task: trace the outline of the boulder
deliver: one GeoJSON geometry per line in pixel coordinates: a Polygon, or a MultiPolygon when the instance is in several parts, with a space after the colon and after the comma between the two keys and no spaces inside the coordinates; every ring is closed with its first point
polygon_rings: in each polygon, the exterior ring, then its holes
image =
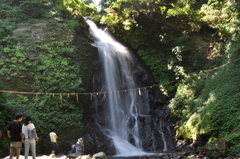
{"type": "Polygon", "coordinates": [[[219,138],[221,139],[218,139],[214,141],[207,143],[204,147],[204,152],[208,155],[206,156],[214,157],[218,157],[220,156],[225,157],[227,154],[227,148],[228,150],[227,141],[226,143],[225,139],[219,138]]]}
{"type": "Polygon", "coordinates": [[[91,155],[84,155],[80,156],[77,158],[75,159],[92,159],[91,155]]]}
{"type": "Polygon", "coordinates": [[[95,154],[94,154],[92,158],[95,159],[108,159],[108,158],[105,154],[104,152],[99,152],[95,154]]]}
{"type": "Polygon", "coordinates": [[[48,157],[51,158],[56,158],[56,155],[54,154],[52,154],[48,157]]]}
{"type": "Polygon", "coordinates": [[[76,158],[80,156],[75,153],[73,153],[66,156],[69,158],[76,158]]]}

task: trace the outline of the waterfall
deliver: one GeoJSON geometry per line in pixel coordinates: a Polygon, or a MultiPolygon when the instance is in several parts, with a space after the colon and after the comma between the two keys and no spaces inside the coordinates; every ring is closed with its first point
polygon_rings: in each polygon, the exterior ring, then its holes
{"type": "MultiPolygon", "coordinates": [[[[98,28],[91,20],[86,20],[90,28],[90,33],[94,41],[93,45],[97,47],[99,55],[100,63],[98,70],[98,78],[101,78],[101,86],[98,86],[96,91],[100,93],[101,97],[98,94],[98,99],[95,98],[96,112],[93,118],[102,133],[109,138],[110,138],[115,149],[115,155],[128,155],[126,156],[146,154],[144,150],[143,136],[145,139],[145,144],[151,145],[149,149],[155,148],[153,150],[161,149],[166,152],[167,148],[167,145],[164,133],[164,128],[166,124],[158,124],[154,123],[158,129],[155,130],[154,126],[151,126],[151,123],[154,119],[157,123],[160,117],[153,119],[150,113],[150,91],[147,91],[136,89],[141,87],[136,76],[141,70],[136,68],[135,60],[130,51],[124,46],[115,40],[108,32],[98,28]],[[98,107],[102,107],[103,112],[100,112],[98,107]],[[151,137],[151,134],[155,135],[156,137],[151,137]]],[[[156,103],[161,103],[160,99],[154,99],[156,103]]],[[[95,138],[94,134],[91,138],[95,138]]],[[[97,150],[102,148],[96,148],[97,150]]]]}
{"type": "Polygon", "coordinates": [[[107,106],[108,106],[105,110],[106,115],[105,121],[108,129],[112,131],[113,135],[112,138],[118,155],[119,154],[124,154],[137,153],[141,152],[142,145],[139,137],[138,118],[138,109],[136,106],[136,101],[137,95],[135,91],[131,90],[138,87],[135,83],[133,78],[131,74],[131,66],[129,63],[130,61],[131,64],[132,58],[127,48],[122,45],[115,40],[106,32],[102,30],[97,28],[93,22],[88,20],[88,23],[91,29],[91,33],[94,37],[95,44],[98,48],[98,50],[101,60],[103,63],[105,81],[104,90],[106,90],[108,98],[107,99],[108,103],[107,106]],[[130,135],[133,136],[133,143],[128,142],[130,135]],[[121,93],[120,90],[125,90],[128,92],[121,93]],[[131,129],[128,125],[132,125],[131,129]]]}

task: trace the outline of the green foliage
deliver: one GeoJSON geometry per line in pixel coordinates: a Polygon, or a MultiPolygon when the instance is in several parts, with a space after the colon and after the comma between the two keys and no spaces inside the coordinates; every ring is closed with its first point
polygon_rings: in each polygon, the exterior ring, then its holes
{"type": "Polygon", "coordinates": [[[0,14],[2,18],[3,19],[9,22],[9,21],[14,22],[21,22],[26,21],[33,18],[42,19],[47,19],[53,16],[50,13],[50,6],[45,3],[39,2],[40,1],[27,0],[17,1],[19,2],[13,1],[7,1],[3,0],[6,1],[0,5],[1,10],[0,14]]]}
{"type": "Polygon", "coordinates": [[[9,35],[10,31],[12,31],[15,26],[13,26],[15,25],[9,22],[5,22],[0,19],[0,35],[1,39],[4,39],[7,35],[8,33],[9,35]]]}
{"type": "Polygon", "coordinates": [[[86,5],[83,0],[53,0],[51,1],[56,8],[58,13],[61,17],[69,19],[76,18],[82,16],[86,16],[87,14],[86,9],[86,5]]]}
{"type": "Polygon", "coordinates": [[[151,70],[154,70],[153,75],[155,76],[156,80],[160,82],[162,84],[160,87],[162,91],[165,95],[170,96],[173,91],[174,93],[175,88],[173,85],[165,84],[168,83],[170,81],[175,80],[172,72],[168,71],[168,67],[165,65],[164,64],[163,60],[165,60],[165,58],[163,59],[159,58],[159,55],[157,54],[153,54],[149,51],[148,50],[144,51],[145,50],[139,50],[138,53],[146,63],[147,63],[151,70]]]}
{"type": "MultiPolygon", "coordinates": [[[[24,35],[17,37],[10,36],[12,31],[20,25],[13,22],[15,17],[9,13],[5,18],[0,20],[0,31],[1,41],[0,52],[1,56],[0,63],[0,80],[5,86],[2,90],[10,90],[25,92],[38,92],[44,94],[40,95],[10,94],[1,93],[0,98],[1,104],[5,109],[0,111],[1,116],[0,121],[0,128],[6,135],[6,128],[16,112],[21,112],[25,115],[32,115],[36,127],[40,138],[38,144],[40,148],[37,153],[46,154],[50,153],[49,145],[50,141],[48,135],[52,126],[56,127],[56,132],[59,137],[59,146],[57,152],[63,152],[68,151],[70,146],[77,138],[83,134],[84,127],[81,121],[83,113],[82,107],[82,103],[78,103],[76,97],[75,92],[81,92],[83,89],[82,74],[83,70],[88,68],[83,68],[81,62],[86,55],[79,56],[82,51],[77,51],[74,41],[74,31],[80,24],[74,19],[59,23],[55,21],[48,21],[48,26],[45,31],[47,34],[40,40],[24,35]],[[55,95],[43,95],[48,92],[57,93],[62,92],[67,94],[55,95]],[[69,130],[70,128],[72,132],[65,132],[69,130]]],[[[17,2],[20,7],[10,7],[7,9],[13,9],[17,8],[19,17],[28,13],[29,15],[21,19],[26,21],[21,26],[27,25],[31,22],[40,22],[33,18],[42,18],[46,21],[49,17],[48,6],[39,3],[39,1],[8,1],[0,6],[16,5],[17,2]],[[39,7],[36,13],[34,6],[39,7]],[[29,12],[34,12],[33,14],[29,14],[29,12]],[[44,12],[47,14],[42,14],[44,12]]],[[[0,150],[7,156],[9,149],[9,141],[5,134],[1,140],[0,150]]],[[[3,14],[7,12],[6,10],[0,10],[3,14]]],[[[29,28],[28,32],[32,32],[29,28]]],[[[81,50],[85,50],[84,46],[81,50]]]]}
{"type": "Polygon", "coordinates": [[[226,34],[230,34],[236,31],[236,19],[235,19],[237,16],[237,2],[233,1],[223,1],[209,0],[207,4],[202,5],[201,10],[200,8],[200,13],[202,16],[202,21],[205,22],[210,23],[208,24],[215,28],[218,28],[220,33],[226,34]]]}
{"type": "Polygon", "coordinates": [[[24,14],[24,18],[30,18],[43,19],[47,19],[51,17],[50,10],[50,6],[46,5],[46,3],[44,3],[37,1],[27,0],[23,0],[25,1],[20,1],[21,3],[20,2],[20,6],[22,10],[22,12],[20,13],[24,14]]]}
{"type": "MultiPolygon", "coordinates": [[[[82,133],[83,127],[81,122],[82,116],[82,110],[76,100],[74,92],[81,92],[82,88],[81,65],[77,59],[76,51],[74,47],[71,43],[71,41],[58,41],[60,42],[55,42],[41,46],[35,43],[32,44],[40,50],[37,54],[31,46],[28,47],[21,44],[13,46],[12,48],[4,48],[5,52],[9,53],[4,58],[1,69],[4,78],[8,81],[10,88],[16,84],[15,80],[19,81],[18,82],[14,90],[41,92],[39,93],[54,92],[60,92],[69,93],[70,95],[38,95],[40,96],[31,95],[27,96],[23,95],[13,95],[8,97],[6,105],[11,112],[22,112],[26,115],[30,114],[35,119],[34,122],[37,128],[40,139],[39,144],[43,146],[45,150],[49,149],[49,140],[45,140],[52,126],[56,127],[56,131],[60,137],[59,142],[59,150],[66,150],[71,143],[66,143],[76,139],[82,133]],[[72,128],[72,132],[65,134],[63,130],[68,130],[72,128]],[[31,88],[25,86],[33,85],[35,86],[31,88]],[[74,132],[77,136],[72,135],[74,132]],[[31,54],[35,56],[28,56],[31,54]]],[[[47,151],[38,153],[49,153],[47,151]]]]}
{"type": "MultiPolygon", "coordinates": [[[[171,1],[166,2],[158,1],[119,1],[115,1],[111,5],[112,8],[106,10],[106,15],[103,15],[100,23],[107,25],[109,29],[122,39],[126,43],[130,44],[133,48],[138,50],[138,53],[147,64],[153,72],[157,82],[161,84],[160,88],[163,92],[163,93],[169,97],[173,97],[177,86],[173,82],[185,77],[187,73],[197,70],[204,69],[207,61],[205,55],[196,51],[193,54],[192,44],[190,34],[194,31],[199,31],[201,27],[198,13],[192,9],[199,9],[199,1],[179,1],[175,3],[171,1]],[[184,20],[184,24],[180,22],[184,20]]],[[[202,4],[205,1],[201,1],[202,4]]]]}
{"type": "Polygon", "coordinates": [[[236,154],[236,156],[240,156],[240,146],[239,142],[240,144],[240,139],[239,126],[237,126],[232,133],[228,134],[226,138],[226,140],[230,145],[231,146],[229,150],[229,154],[232,155],[236,154]]]}
{"type": "Polygon", "coordinates": [[[80,70],[81,65],[76,65],[76,63],[72,63],[72,58],[74,58],[74,53],[75,49],[68,44],[70,43],[60,42],[56,42],[50,45],[46,44],[44,46],[44,53],[39,55],[39,56],[41,60],[37,63],[36,63],[35,69],[40,73],[33,75],[38,77],[36,77],[36,84],[40,85],[39,86],[35,88],[42,91],[41,92],[51,91],[49,92],[56,92],[57,89],[59,93],[60,92],[76,92],[80,89],[79,88],[82,83],[80,75],[80,71],[78,74],[77,72],[81,70],[81,68],[80,70]],[[64,90],[61,89],[63,88],[64,90]]]}
{"type": "MultiPolygon", "coordinates": [[[[6,105],[6,101],[8,97],[6,94],[2,93],[0,93],[0,131],[2,132],[2,136],[0,144],[0,157],[4,158],[4,157],[8,155],[9,149],[9,140],[7,136],[6,126],[12,119],[13,114],[8,108],[6,105]],[[2,156],[3,155],[5,156],[2,156]]],[[[4,88],[2,81],[0,81],[0,90],[3,90],[4,88]]],[[[1,75],[1,71],[0,73],[1,75]]]]}
{"type": "Polygon", "coordinates": [[[240,154],[238,150],[239,145],[236,139],[237,133],[239,129],[239,98],[240,94],[239,93],[240,89],[239,84],[239,60],[234,61],[233,59],[239,59],[239,52],[240,48],[235,41],[230,41],[224,46],[226,47],[225,58],[226,61],[222,64],[227,64],[213,71],[202,72],[193,76],[188,79],[186,78],[182,80],[182,84],[178,86],[178,89],[175,98],[172,99],[170,106],[173,111],[173,117],[178,120],[179,128],[177,132],[177,136],[182,136],[196,140],[198,136],[205,134],[210,134],[216,138],[225,138],[231,146],[229,153],[236,154],[240,154]],[[192,120],[197,116],[196,120],[192,120]]]}
{"type": "Polygon", "coordinates": [[[25,25],[41,22],[50,18],[53,17],[50,13],[50,8],[49,6],[38,1],[30,0],[17,1],[11,0],[3,0],[3,1],[0,5],[0,18],[1,16],[0,23],[0,37],[1,41],[5,41],[8,36],[9,35],[10,35],[12,31],[18,27],[25,25]]]}
{"type": "Polygon", "coordinates": [[[37,152],[38,154],[41,153],[50,154],[49,142],[50,143],[49,135],[51,127],[55,127],[57,135],[59,136],[58,143],[59,144],[58,151],[62,152],[69,149],[71,142],[76,140],[76,138],[80,136],[83,132],[84,128],[81,122],[82,116],[82,109],[76,102],[75,96],[68,96],[66,95],[61,97],[58,95],[53,96],[51,95],[31,95],[27,97],[24,95],[13,95],[11,99],[10,97],[7,104],[9,109],[14,112],[24,112],[25,115],[31,115],[33,119],[33,123],[35,124],[39,138],[38,145],[41,145],[42,152],[37,152]],[[69,129],[72,132],[68,132],[69,129]]]}
{"type": "MultiPolygon", "coordinates": [[[[239,69],[240,61],[229,62],[239,58],[239,42],[240,38],[239,27],[239,2],[223,0],[180,0],[176,1],[122,0],[110,0],[102,1],[102,6],[106,12],[102,10],[99,16],[95,5],[90,2],[85,3],[81,0],[52,0],[48,1],[40,0],[25,0],[21,1],[15,0],[5,0],[0,5],[0,52],[1,56],[0,63],[0,79],[4,86],[18,90],[31,92],[54,93],[50,95],[17,95],[11,94],[7,96],[0,94],[0,102],[7,108],[2,111],[0,120],[4,120],[4,124],[0,125],[1,130],[11,120],[14,113],[21,112],[32,115],[40,136],[39,142],[43,149],[48,149],[49,141],[45,140],[51,126],[56,126],[61,149],[68,149],[69,144],[65,141],[73,140],[83,132],[84,128],[81,122],[82,116],[82,103],[77,103],[74,93],[83,91],[84,78],[91,76],[89,72],[82,74],[84,69],[90,69],[88,49],[84,47],[87,41],[81,37],[74,37],[74,29],[81,33],[83,27],[78,24],[82,16],[94,16],[95,20],[109,29],[118,39],[134,48],[138,54],[142,58],[152,71],[156,81],[160,86],[161,90],[171,101],[169,106],[172,110],[172,120],[178,125],[177,136],[196,141],[200,135],[208,135],[215,139],[224,138],[230,145],[229,153],[239,156],[239,112],[239,69]],[[25,36],[24,40],[11,36],[13,30],[20,27],[54,18],[59,22],[53,21],[47,24],[55,26],[54,32],[49,25],[46,31],[55,33],[44,36],[42,41],[25,36]],[[77,41],[81,41],[81,46],[73,44],[77,41]],[[67,133],[63,130],[71,129],[72,133],[67,133]],[[58,36],[65,32],[65,37],[58,36]],[[53,94],[59,92],[66,92],[63,94],[53,94]]],[[[7,138],[3,137],[2,147],[7,147],[7,138]]]]}
{"type": "Polygon", "coordinates": [[[213,138],[211,138],[208,143],[204,146],[204,150],[207,155],[207,156],[216,158],[217,157],[221,156],[224,157],[227,155],[227,150],[228,146],[226,140],[222,138],[217,139],[213,138]]]}

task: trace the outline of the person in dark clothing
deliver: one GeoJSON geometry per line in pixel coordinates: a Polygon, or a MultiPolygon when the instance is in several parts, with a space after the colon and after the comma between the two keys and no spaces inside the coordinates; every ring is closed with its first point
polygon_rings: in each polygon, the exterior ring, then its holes
{"type": "Polygon", "coordinates": [[[23,114],[19,113],[17,115],[16,113],[15,119],[16,120],[14,120],[10,123],[8,127],[7,134],[10,139],[10,159],[12,159],[13,156],[16,155],[16,159],[18,159],[20,155],[20,151],[22,146],[23,140],[22,127],[22,123],[21,123],[23,116],[23,114]]]}
{"type": "Polygon", "coordinates": [[[76,149],[75,151],[76,145],[74,142],[72,146],[71,145],[71,149],[70,153],[75,153],[76,149]]]}

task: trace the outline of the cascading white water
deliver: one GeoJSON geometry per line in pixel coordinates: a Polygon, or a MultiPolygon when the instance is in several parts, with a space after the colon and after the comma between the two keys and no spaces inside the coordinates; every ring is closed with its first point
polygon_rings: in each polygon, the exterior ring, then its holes
{"type": "Polygon", "coordinates": [[[112,137],[114,145],[116,149],[117,155],[134,155],[138,154],[143,153],[142,148],[142,144],[139,138],[138,117],[138,109],[136,103],[137,99],[137,95],[136,91],[131,91],[131,89],[139,87],[135,83],[132,75],[131,68],[131,64],[132,58],[127,48],[123,46],[112,38],[107,32],[97,28],[97,27],[91,20],[86,20],[89,25],[91,34],[94,38],[94,44],[97,46],[100,57],[103,62],[105,82],[102,90],[108,92],[106,100],[108,101],[107,108],[104,109],[106,118],[105,119],[105,126],[113,133],[112,137]],[[122,92],[118,90],[128,90],[122,92]],[[129,141],[131,137],[131,142],[129,141]]]}
{"type": "MultiPolygon", "coordinates": [[[[154,155],[154,153],[148,153],[143,151],[143,149],[153,152],[160,151],[167,151],[167,147],[171,147],[174,143],[173,133],[170,130],[169,126],[166,124],[168,120],[168,115],[164,113],[168,110],[165,106],[160,104],[158,93],[153,90],[135,90],[141,86],[136,84],[147,78],[140,78],[139,74],[145,74],[146,72],[132,56],[128,49],[115,40],[107,31],[100,29],[90,20],[86,20],[91,29],[89,29],[94,41],[94,45],[98,48],[99,58],[99,62],[96,66],[98,67],[96,75],[93,76],[94,90],[98,92],[104,92],[93,100],[93,106],[97,112],[93,112],[93,117],[96,125],[103,135],[104,139],[102,140],[95,136],[95,132],[90,133],[88,137],[91,140],[96,139],[98,143],[103,143],[107,138],[108,142],[105,150],[111,149],[117,156],[135,156],[154,155]],[[97,110],[99,106],[101,110],[97,110]],[[114,150],[112,145],[114,145],[115,150],[114,150]]],[[[93,144],[91,145],[96,148],[97,151],[103,149],[93,144]]]]}

